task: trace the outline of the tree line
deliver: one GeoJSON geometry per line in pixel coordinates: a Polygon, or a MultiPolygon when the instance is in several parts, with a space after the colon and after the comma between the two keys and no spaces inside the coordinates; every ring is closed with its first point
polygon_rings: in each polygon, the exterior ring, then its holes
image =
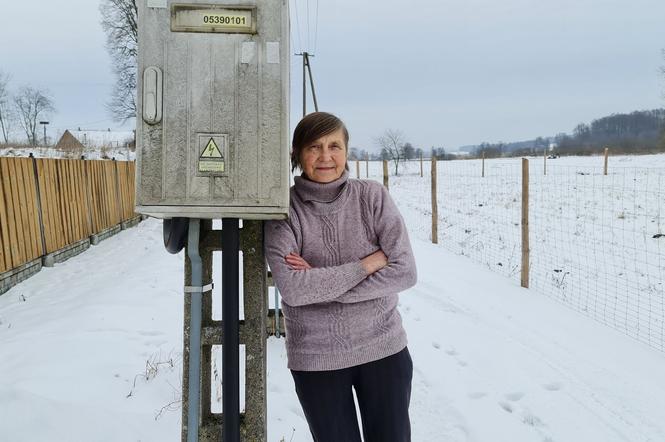
{"type": "Polygon", "coordinates": [[[38,121],[45,119],[51,114],[55,112],[55,106],[48,90],[25,85],[14,91],[10,90],[10,74],[0,72],[0,142],[8,144],[16,132],[17,127],[25,133],[28,144],[35,146],[38,142],[38,121]]]}
{"type": "Polygon", "coordinates": [[[627,114],[616,114],[593,120],[590,124],[580,123],[574,129],[572,134],[559,134],[554,138],[559,152],[569,154],[589,154],[600,150],[605,147],[611,148],[613,152],[630,153],[648,153],[665,152],[665,109],[655,109],[657,110],[637,111],[627,114]]]}
{"type": "Polygon", "coordinates": [[[613,153],[621,153],[632,154],[665,152],[665,109],[656,109],[620,114],[614,114],[594,120],[590,123],[580,123],[573,130],[571,134],[561,133],[551,137],[538,137],[532,140],[514,142],[482,143],[471,150],[475,157],[484,154],[486,158],[509,156],[518,156],[534,154],[542,154],[545,150],[551,155],[588,155],[600,152],[606,147],[610,148],[613,153]]]}

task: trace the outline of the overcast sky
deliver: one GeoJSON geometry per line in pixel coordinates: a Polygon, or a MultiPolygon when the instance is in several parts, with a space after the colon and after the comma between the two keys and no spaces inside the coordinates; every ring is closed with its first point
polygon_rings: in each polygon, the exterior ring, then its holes
{"type": "MultiPolygon", "coordinates": [[[[312,66],[320,109],[332,111],[346,121],[351,133],[351,145],[374,150],[373,139],[388,128],[401,130],[416,147],[442,146],[452,151],[458,146],[483,142],[514,141],[572,131],[574,126],[608,114],[663,107],[665,83],[657,71],[665,63],[660,52],[665,45],[665,0],[371,0],[291,0],[292,52],[315,52],[312,66]]],[[[113,82],[110,60],[105,50],[97,0],[35,0],[28,2],[0,0],[0,70],[11,75],[14,88],[26,84],[49,89],[58,110],[51,118],[53,131],[66,128],[100,129],[121,127],[110,119],[105,107],[113,82]]],[[[300,57],[292,57],[291,119],[293,127],[302,113],[300,57]]]]}

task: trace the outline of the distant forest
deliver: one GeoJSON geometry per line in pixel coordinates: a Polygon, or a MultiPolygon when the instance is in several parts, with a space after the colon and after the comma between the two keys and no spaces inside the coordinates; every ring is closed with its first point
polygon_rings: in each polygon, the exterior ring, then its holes
{"type": "Polygon", "coordinates": [[[638,154],[665,152],[665,108],[655,110],[637,111],[627,114],[615,114],[594,120],[589,124],[581,123],[576,126],[571,134],[562,133],[552,137],[539,137],[533,140],[504,143],[483,143],[477,146],[468,146],[464,149],[475,155],[481,155],[483,151],[486,157],[515,156],[542,153],[546,148],[549,154],[574,155],[589,155],[601,152],[606,146],[614,153],[638,154]]]}

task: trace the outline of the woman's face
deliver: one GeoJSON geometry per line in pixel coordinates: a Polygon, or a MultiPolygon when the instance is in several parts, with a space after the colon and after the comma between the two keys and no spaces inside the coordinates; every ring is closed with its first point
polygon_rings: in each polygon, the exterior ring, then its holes
{"type": "Polygon", "coordinates": [[[345,146],[343,129],[341,128],[329,134],[321,137],[303,148],[300,160],[303,171],[307,178],[313,181],[321,183],[328,183],[336,180],[343,174],[346,164],[346,146],[345,146]]]}

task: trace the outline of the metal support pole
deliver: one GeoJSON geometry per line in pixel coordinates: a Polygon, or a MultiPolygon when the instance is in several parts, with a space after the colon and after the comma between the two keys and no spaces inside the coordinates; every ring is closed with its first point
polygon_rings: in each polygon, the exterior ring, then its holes
{"type": "MultiPolygon", "coordinates": [[[[200,377],[201,343],[202,303],[202,294],[200,290],[191,293],[191,309],[190,328],[188,380],[188,403],[187,442],[198,442],[200,403],[200,377]]],[[[199,248],[200,219],[190,219],[188,233],[188,254],[191,264],[191,287],[202,287],[202,265],[199,248]]]]}
{"type": "Polygon", "coordinates": [[[309,53],[305,52],[304,55],[304,60],[305,58],[310,81],[310,85],[314,103],[315,111],[318,112],[318,106],[314,85],[314,81],[312,75],[311,67],[309,59],[309,53]]]}
{"type": "Polygon", "coordinates": [[[280,323],[280,310],[279,291],[277,287],[275,285],[274,289],[275,307],[274,309],[275,313],[275,336],[278,338],[282,337],[281,336],[280,323]]]}
{"type": "Polygon", "coordinates": [[[223,342],[222,359],[223,369],[222,373],[223,393],[223,442],[240,442],[239,415],[239,220],[235,218],[222,218],[222,244],[223,248],[222,263],[222,302],[223,342]]]}
{"type": "Polygon", "coordinates": [[[302,74],[303,84],[302,88],[303,108],[303,119],[306,115],[306,60],[305,53],[302,54],[303,58],[302,74]]]}

